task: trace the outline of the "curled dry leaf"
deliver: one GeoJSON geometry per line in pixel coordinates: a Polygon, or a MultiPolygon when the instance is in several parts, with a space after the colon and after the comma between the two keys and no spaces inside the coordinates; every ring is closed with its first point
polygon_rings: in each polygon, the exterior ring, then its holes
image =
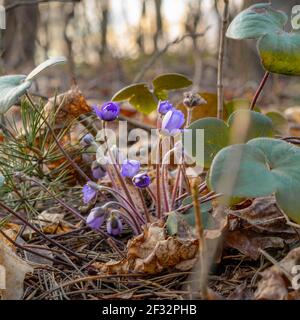
{"type": "Polygon", "coordinates": [[[250,231],[233,231],[226,234],[225,242],[227,246],[234,248],[238,250],[245,255],[255,260],[259,258],[260,254],[259,249],[276,248],[284,248],[284,240],[279,237],[263,236],[260,234],[250,231]]]}
{"type": "Polygon", "coordinates": [[[62,128],[66,126],[73,120],[80,116],[80,115],[85,114],[91,111],[91,109],[88,105],[82,93],[76,85],[68,91],[56,97],[51,98],[47,104],[45,105],[44,110],[46,116],[53,115],[59,107],[57,114],[56,112],[55,125],[55,129],[62,128]]]}
{"type": "Polygon", "coordinates": [[[23,285],[24,279],[26,274],[33,272],[33,268],[30,266],[23,260],[14,253],[10,247],[6,245],[6,243],[0,241],[0,295],[1,299],[6,300],[18,300],[22,298],[23,294],[23,285]]]}
{"type": "Polygon", "coordinates": [[[266,270],[261,274],[262,278],[258,284],[258,287],[255,293],[255,298],[258,300],[286,300],[291,299],[298,296],[295,292],[297,290],[290,290],[291,286],[293,283],[293,277],[292,272],[295,266],[300,266],[300,246],[290,251],[287,256],[283,259],[277,264],[266,270]]]}
{"type": "Polygon", "coordinates": [[[251,229],[257,232],[261,232],[280,233],[290,234],[294,235],[295,231],[291,227],[286,224],[286,220],[276,205],[276,201],[274,196],[267,197],[263,197],[257,198],[253,201],[251,205],[243,209],[239,210],[226,210],[226,214],[237,217],[241,219],[241,227],[247,227],[251,224],[251,229]]]}
{"type": "Polygon", "coordinates": [[[199,242],[195,239],[180,240],[174,237],[168,237],[165,232],[164,228],[156,223],[146,226],[143,233],[128,242],[126,258],[117,262],[109,262],[105,264],[95,263],[93,266],[102,272],[110,274],[121,274],[135,272],[147,274],[155,274],[167,269],[190,270],[196,262],[199,248],[199,242]]]}

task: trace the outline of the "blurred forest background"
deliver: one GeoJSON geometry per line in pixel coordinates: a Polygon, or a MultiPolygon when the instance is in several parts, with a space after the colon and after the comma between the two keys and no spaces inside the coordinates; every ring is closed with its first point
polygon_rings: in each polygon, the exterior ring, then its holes
{"type": "MultiPolygon", "coordinates": [[[[118,90],[124,86],[137,81],[145,81],[165,72],[178,72],[189,76],[194,82],[194,88],[203,91],[216,92],[218,48],[221,16],[223,11],[223,1],[211,0],[64,0],[57,1],[33,0],[0,0],[0,4],[6,6],[7,16],[7,28],[1,31],[0,53],[1,61],[1,74],[16,73],[26,73],[37,64],[50,56],[61,55],[68,57],[69,65],[63,69],[56,69],[37,82],[35,90],[43,95],[52,95],[57,87],[60,92],[68,89],[75,81],[89,99],[107,100],[118,90]],[[145,70],[145,66],[149,61],[153,62],[150,68],[145,70]]],[[[228,40],[225,58],[225,95],[227,99],[252,96],[263,74],[254,42],[236,41],[228,40]]],[[[289,104],[284,107],[296,105],[299,101],[299,79],[274,75],[268,84],[264,97],[269,105],[280,107],[286,98],[289,104]]],[[[264,1],[240,0],[230,0],[230,20],[240,11],[251,4],[264,1]]],[[[296,0],[272,0],[274,8],[284,10],[289,16],[293,6],[300,2],[296,0]]]]}

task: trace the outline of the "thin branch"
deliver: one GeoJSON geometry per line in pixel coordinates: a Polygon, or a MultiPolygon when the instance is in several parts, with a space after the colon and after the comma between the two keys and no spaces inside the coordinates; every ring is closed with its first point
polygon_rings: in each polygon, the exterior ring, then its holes
{"type": "Polygon", "coordinates": [[[6,12],[8,12],[17,8],[18,7],[26,5],[33,5],[45,3],[54,2],[66,3],[71,2],[79,2],[82,0],[29,0],[25,2],[22,1],[14,3],[5,7],[6,12]]]}
{"type": "Polygon", "coordinates": [[[223,72],[224,64],[225,44],[226,44],[225,35],[228,23],[229,4],[228,0],[224,0],[224,8],[222,20],[222,25],[220,33],[219,55],[218,58],[218,78],[217,82],[218,98],[218,104],[217,115],[219,119],[223,118],[223,103],[224,98],[223,87],[223,72]]]}
{"type": "Polygon", "coordinates": [[[203,37],[206,33],[206,31],[211,27],[207,27],[204,32],[200,33],[189,33],[177,38],[171,42],[167,43],[164,48],[160,50],[155,52],[150,58],[148,62],[144,65],[140,71],[136,76],[133,81],[133,83],[139,82],[143,77],[146,72],[152,67],[158,58],[166,52],[167,52],[170,47],[174,45],[178,44],[184,40],[189,37],[193,39],[200,37],[203,37]]]}

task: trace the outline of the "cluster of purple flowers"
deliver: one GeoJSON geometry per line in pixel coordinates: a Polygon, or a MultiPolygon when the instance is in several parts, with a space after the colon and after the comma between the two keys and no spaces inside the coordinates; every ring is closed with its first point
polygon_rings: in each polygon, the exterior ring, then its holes
{"type": "MultiPolygon", "coordinates": [[[[114,212],[107,213],[107,211],[100,207],[96,207],[91,210],[86,220],[86,222],[92,229],[99,230],[106,219],[106,225],[107,233],[113,236],[117,236],[121,234],[123,227],[119,214],[114,212]]],[[[158,108],[159,114],[163,116],[161,127],[161,133],[169,135],[174,135],[182,130],[182,127],[185,121],[184,115],[181,111],[176,109],[170,101],[160,101],[158,108]]],[[[134,186],[138,188],[147,188],[151,182],[149,175],[145,172],[140,172],[141,167],[141,163],[136,160],[122,158],[121,165],[119,173],[122,178],[131,178],[134,186]]],[[[119,104],[112,102],[108,102],[100,107],[96,106],[93,107],[95,114],[103,121],[113,121],[119,116],[120,110],[119,104]]],[[[90,184],[86,184],[83,188],[83,200],[85,204],[87,204],[97,197],[97,190],[90,184]]],[[[106,174],[106,165],[100,164],[96,161],[94,161],[91,168],[93,177],[98,180],[103,178],[106,174]]],[[[94,144],[94,138],[89,134],[82,139],[85,146],[90,146],[94,144]]],[[[112,157],[117,157],[120,152],[115,146],[115,150],[111,150],[112,157]]],[[[116,169],[119,170],[118,166],[116,169]]]]}

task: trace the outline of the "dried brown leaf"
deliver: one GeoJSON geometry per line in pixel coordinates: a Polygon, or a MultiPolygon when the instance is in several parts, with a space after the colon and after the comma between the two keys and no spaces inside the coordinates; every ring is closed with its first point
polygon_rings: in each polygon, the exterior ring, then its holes
{"type": "Polygon", "coordinates": [[[193,267],[197,258],[199,247],[199,243],[197,239],[180,240],[174,237],[168,237],[165,232],[164,227],[154,223],[145,227],[144,232],[138,236],[129,241],[127,245],[127,257],[121,261],[102,264],[97,263],[93,266],[102,272],[112,274],[116,274],[136,272],[147,274],[155,274],[167,269],[175,268],[181,270],[188,270],[193,267]]]}
{"type": "Polygon", "coordinates": [[[286,300],[290,299],[297,298],[296,290],[290,290],[291,282],[293,278],[292,271],[294,267],[300,265],[300,246],[290,251],[287,256],[275,265],[266,270],[261,274],[262,278],[258,284],[258,287],[255,293],[255,298],[259,300],[286,300]]]}
{"type": "Polygon", "coordinates": [[[260,234],[250,231],[233,231],[226,234],[225,243],[230,247],[234,248],[238,250],[245,255],[255,260],[259,258],[260,254],[259,249],[276,248],[284,248],[284,241],[282,238],[278,237],[263,236],[260,234]]]}
{"type": "Polygon", "coordinates": [[[0,241],[0,297],[5,300],[18,300],[22,298],[23,292],[23,285],[24,279],[26,274],[33,272],[33,268],[30,266],[13,252],[12,249],[3,242],[0,241]]]}

